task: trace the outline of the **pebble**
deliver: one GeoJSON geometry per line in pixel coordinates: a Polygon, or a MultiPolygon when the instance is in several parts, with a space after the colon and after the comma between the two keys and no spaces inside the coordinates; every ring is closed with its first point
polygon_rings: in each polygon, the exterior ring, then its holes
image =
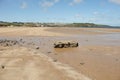
{"type": "Polygon", "coordinates": [[[2,65],[1,68],[4,69],[6,67],[2,65]]]}

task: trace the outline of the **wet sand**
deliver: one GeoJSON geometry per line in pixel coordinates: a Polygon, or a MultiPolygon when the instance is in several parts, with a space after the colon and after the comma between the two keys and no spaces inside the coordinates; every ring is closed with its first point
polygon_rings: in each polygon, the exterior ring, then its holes
{"type": "Polygon", "coordinates": [[[35,51],[34,49],[22,47],[16,48],[17,47],[8,48],[8,47],[6,48],[0,47],[1,51],[0,49],[0,80],[62,80],[60,79],[65,80],[92,80],[90,79],[89,78],[85,76],[80,73],[79,73],[72,68],[68,66],[54,61],[48,57],[39,52],[35,51]]]}
{"type": "Polygon", "coordinates": [[[120,80],[120,29],[114,29],[108,28],[110,29],[104,28],[13,28],[1,28],[0,31],[0,39],[7,39],[18,40],[22,38],[25,42],[25,44],[21,46],[31,48],[36,50],[36,47],[39,47],[38,52],[41,52],[54,60],[68,65],[75,69],[78,72],[84,74],[84,75],[89,77],[94,80],[120,80]],[[79,47],[77,48],[72,48],[54,49],[53,46],[54,42],[61,40],[74,40],[79,42],[79,47]]]}

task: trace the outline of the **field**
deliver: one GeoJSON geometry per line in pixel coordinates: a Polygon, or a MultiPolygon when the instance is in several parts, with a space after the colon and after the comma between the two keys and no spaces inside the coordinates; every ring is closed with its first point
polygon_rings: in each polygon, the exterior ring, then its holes
{"type": "Polygon", "coordinates": [[[110,28],[82,28],[54,27],[55,28],[49,27],[32,27],[34,28],[26,27],[11,27],[7,28],[0,28],[0,40],[2,41],[0,44],[0,80],[120,80],[120,29],[110,28]],[[76,41],[80,44],[78,48],[70,48],[54,49],[53,45],[55,41],[59,41],[62,40],[71,40],[76,41]],[[14,45],[12,44],[6,43],[7,40],[10,40],[7,42],[13,41],[17,41],[14,45]]]}

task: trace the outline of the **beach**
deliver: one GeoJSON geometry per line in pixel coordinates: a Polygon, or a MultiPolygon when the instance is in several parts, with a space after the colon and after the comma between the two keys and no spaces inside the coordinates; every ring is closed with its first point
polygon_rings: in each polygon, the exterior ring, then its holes
{"type": "Polygon", "coordinates": [[[43,80],[73,80],[120,80],[120,29],[114,28],[88,28],[58,27],[53,27],[55,28],[49,27],[8,27],[6,28],[0,28],[0,40],[9,40],[13,41],[14,40],[18,42],[18,44],[7,46],[9,45],[0,45],[0,67],[1,65],[0,72],[0,80],[34,80],[38,79],[43,80]],[[75,48],[57,48],[55,49],[53,45],[55,41],[61,41],[68,40],[76,41],[79,43],[79,47],[75,48]]]}

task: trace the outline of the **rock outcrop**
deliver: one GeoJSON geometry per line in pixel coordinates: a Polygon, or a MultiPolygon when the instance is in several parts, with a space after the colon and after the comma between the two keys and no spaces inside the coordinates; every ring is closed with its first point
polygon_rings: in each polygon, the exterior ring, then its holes
{"type": "Polygon", "coordinates": [[[59,41],[54,43],[54,48],[67,48],[74,47],[78,47],[79,46],[78,42],[72,41],[59,41]]]}

